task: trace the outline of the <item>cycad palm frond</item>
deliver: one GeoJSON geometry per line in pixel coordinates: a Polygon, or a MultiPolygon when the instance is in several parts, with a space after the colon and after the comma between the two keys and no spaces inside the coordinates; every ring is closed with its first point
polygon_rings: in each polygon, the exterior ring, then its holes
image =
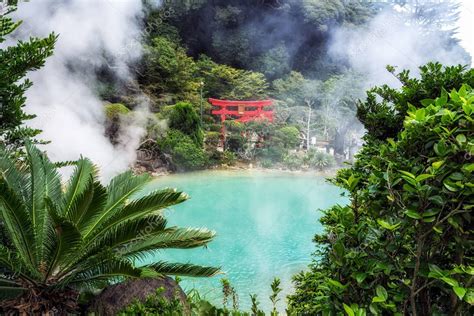
{"type": "MultiPolygon", "coordinates": [[[[211,276],[218,272],[217,268],[201,267],[188,264],[177,264],[157,263],[142,267],[136,266],[134,259],[147,257],[148,262],[160,249],[173,248],[191,248],[204,246],[212,240],[216,233],[203,229],[166,228],[166,220],[159,211],[187,200],[186,194],[169,189],[148,192],[144,189],[151,179],[148,175],[135,176],[129,171],[114,178],[106,188],[98,180],[96,167],[88,159],[82,158],[76,162],[74,171],[69,181],[62,187],[57,165],[53,164],[46,155],[31,145],[26,145],[27,161],[19,165],[10,159],[7,151],[0,148],[0,217],[2,233],[8,239],[0,249],[0,269],[12,276],[12,280],[0,279],[0,295],[6,297],[23,292],[18,299],[35,297],[36,304],[41,304],[42,295],[46,301],[50,294],[65,293],[70,300],[72,290],[78,293],[81,289],[127,278],[164,274],[179,274],[197,276],[211,276]]],[[[44,312],[48,311],[49,302],[44,302],[44,312]]],[[[4,306],[15,306],[9,301],[4,306]]]]}

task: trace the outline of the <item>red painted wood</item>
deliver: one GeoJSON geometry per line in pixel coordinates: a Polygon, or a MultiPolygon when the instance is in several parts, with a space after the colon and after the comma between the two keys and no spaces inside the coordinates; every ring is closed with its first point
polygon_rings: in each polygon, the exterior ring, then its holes
{"type": "Polygon", "coordinates": [[[210,98],[209,101],[212,105],[217,106],[236,106],[240,105],[255,106],[269,106],[273,105],[273,101],[271,100],[250,101],[242,101],[226,100],[222,100],[210,98]]]}
{"type": "Polygon", "coordinates": [[[273,110],[265,109],[265,107],[269,107],[273,105],[273,100],[248,101],[244,101],[222,100],[210,98],[209,101],[213,106],[218,107],[218,109],[213,109],[212,114],[220,116],[222,124],[221,134],[222,132],[222,146],[225,142],[225,127],[224,123],[228,116],[232,116],[235,120],[243,123],[251,121],[266,120],[273,122],[273,110]],[[234,109],[229,109],[229,107],[233,107],[234,109]],[[252,108],[254,109],[247,109],[252,108]]]}

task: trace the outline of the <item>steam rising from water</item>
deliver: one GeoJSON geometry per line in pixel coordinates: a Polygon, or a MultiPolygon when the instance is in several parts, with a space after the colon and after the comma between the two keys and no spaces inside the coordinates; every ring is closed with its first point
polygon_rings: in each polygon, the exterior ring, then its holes
{"type": "Polygon", "coordinates": [[[35,85],[27,93],[28,98],[26,111],[37,114],[37,118],[27,123],[33,127],[43,129],[42,139],[52,141],[45,147],[53,160],[76,160],[81,154],[90,158],[102,168],[102,177],[106,179],[127,168],[135,161],[138,142],[143,134],[148,106],[145,98],[140,104],[138,113],[130,123],[121,130],[120,143],[114,146],[104,134],[105,119],[102,102],[95,93],[96,80],[95,71],[101,67],[108,66],[117,77],[126,82],[133,79],[127,67],[141,56],[139,19],[142,15],[142,0],[117,1],[107,0],[73,0],[65,1],[43,0],[20,3],[15,17],[24,21],[17,36],[21,38],[32,36],[45,36],[53,31],[60,35],[53,56],[47,60],[45,67],[28,75],[35,85]]]}
{"type": "Polygon", "coordinates": [[[387,83],[393,86],[401,85],[385,68],[388,65],[396,66],[398,70],[407,69],[417,75],[418,67],[431,61],[438,61],[445,65],[470,64],[470,57],[463,48],[454,41],[445,37],[443,32],[434,25],[423,27],[414,23],[408,23],[402,15],[393,12],[385,11],[380,13],[366,26],[358,28],[341,27],[334,33],[329,52],[334,58],[348,62],[352,69],[362,73],[368,75],[364,89],[387,83]]]}

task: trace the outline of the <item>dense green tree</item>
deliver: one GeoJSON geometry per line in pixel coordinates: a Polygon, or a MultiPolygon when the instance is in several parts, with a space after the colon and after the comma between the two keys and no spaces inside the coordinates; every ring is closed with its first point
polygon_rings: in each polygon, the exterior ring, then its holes
{"type": "Polygon", "coordinates": [[[304,78],[302,74],[295,72],[291,72],[286,78],[274,80],[273,85],[274,95],[281,100],[285,102],[285,106],[289,108],[289,115],[288,122],[299,125],[304,132],[306,141],[304,142],[309,149],[311,137],[315,137],[315,134],[317,115],[316,109],[320,107],[321,103],[320,101],[322,85],[322,81],[304,78]]]}
{"type": "MultiPolygon", "coordinates": [[[[52,55],[57,36],[51,33],[47,38],[31,38],[25,42],[18,42],[16,46],[4,47],[0,48],[0,144],[17,148],[23,144],[23,139],[29,138],[32,139],[42,131],[24,126],[25,121],[32,119],[35,115],[26,113],[24,109],[26,102],[25,92],[33,83],[27,79],[24,79],[28,72],[41,68],[48,57],[52,55]]],[[[16,8],[12,6],[7,6],[6,11],[0,15],[0,43],[4,42],[7,36],[13,33],[21,24],[21,22],[15,22],[8,16],[16,8]]]]}
{"type": "Polygon", "coordinates": [[[287,49],[284,44],[282,44],[271,49],[266,53],[262,54],[262,56],[256,60],[257,65],[253,67],[264,74],[270,80],[276,79],[281,77],[289,73],[291,69],[291,57],[287,49]]]}
{"type": "Polygon", "coordinates": [[[215,63],[208,56],[201,56],[197,63],[199,70],[199,74],[203,81],[205,90],[207,95],[223,99],[245,100],[252,99],[257,99],[266,97],[268,88],[268,84],[263,74],[256,72],[248,71],[235,68],[225,65],[215,63]]]}
{"type": "Polygon", "coordinates": [[[171,157],[171,162],[177,171],[187,171],[203,169],[207,164],[207,158],[203,148],[195,143],[192,138],[185,134],[179,130],[170,129],[164,137],[158,141],[160,150],[171,157]]]}
{"type": "Polygon", "coordinates": [[[0,149],[0,231],[7,240],[0,247],[0,267],[2,271],[0,278],[1,312],[8,314],[49,314],[55,310],[62,314],[76,312],[79,291],[99,288],[108,284],[130,278],[151,277],[163,274],[176,275],[211,276],[217,273],[219,269],[184,264],[153,261],[150,265],[136,266],[137,259],[155,257],[159,249],[172,248],[187,249],[206,245],[214,236],[214,232],[203,229],[168,227],[161,210],[185,201],[188,197],[183,193],[168,189],[149,192],[145,188],[152,179],[147,175],[135,176],[129,171],[117,176],[105,187],[99,182],[97,168],[88,160],[83,158],[75,163],[75,170],[67,183],[63,184],[58,173],[58,167],[50,161],[46,155],[31,145],[26,145],[27,159],[25,163],[11,160],[9,151],[0,149]]]}
{"type": "Polygon", "coordinates": [[[440,63],[430,63],[419,68],[421,72],[419,78],[414,78],[410,77],[410,72],[406,70],[396,74],[394,67],[388,67],[388,70],[394,74],[404,86],[404,90],[398,90],[386,85],[380,87],[376,87],[368,91],[368,97],[365,102],[359,103],[357,112],[357,116],[364,126],[368,131],[368,137],[383,140],[391,137],[395,137],[402,127],[410,103],[416,107],[421,107],[423,99],[432,99],[438,97],[441,93],[443,89],[447,91],[454,89],[459,89],[463,83],[474,86],[474,71],[461,65],[443,68],[440,63]]]}
{"type": "Polygon", "coordinates": [[[283,126],[275,131],[275,135],[272,137],[272,141],[275,142],[281,142],[281,145],[285,148],[291,149],[295,149],[300,143],[300,132],[298,128],[294,126],[283,126]]]}
{"type": "Polygon", "coordinates": [[[421,76],[417,79],[409,78],[405,71],[401,76],[403,87],[398,90],[379,88],[383,95],[376,100],[370,93],[368,100],[360,105],[363,109],[370,105],[371,115],[376,115],[378,107],[385,111],[377,123],[380,127],[390,127],[381,131],[374,129],[375,119],[364,121],[367,130],[366,141],[352,168],[341,170],[333,182],[349,192],[350,204],[346,206],[336,206],[326,211],[321,221],[326,229],[315,237],[319,249],[309,272],[303,272],[295,277],[296,293],[290,297],[290,306],[294,311],[312,314],[345,312],[351,315],[363,315],[369,311],[374,314],[448,315],[468,315],[473,313],[474,297],[473,277],[474,261],[472,229],[472,215],[474,188],[472,173],[474,169],[474,92],[471,87],[462,84],[472,80],[472,70],[467,71],[460,67],[443,68],[436,64],[421,67],[421,76]],[[388,99],[394,110],[389,110],[388,99]]]}
{"type": "Polygon", "coordinates": [[[197,92],[200,86],[200,82],[196,75],[197,68],[193,58],[188,56],[185,49],[178,43],[172,41],[165,37],[154,37],[149,45],[145,46],[145,53],[143,65],[140,70],[141,82],[145,89],[156,95],[171,94],[175,101],[182,101],[187,100],[196,101],[197,92]]]}
{"type": "Polygon", "coordinates": [[[180,102],[173,106],[169,114],[169,127],[173,129],[179,130],[191,138],[196,145],[201,146],[203,145],[203,132],[201,126],[200,118],[192,104],[185,102],[180,102]]]}
{"type": "MultiPolygon", "coordinates": [[[[370,2],[330,0],[319,1],[307,0],[230,1],[224,0],[212,1],[197,1],[191,5],[183,4],[183,1],[170,2],[159,10],[163,13],[173,11],[165,21],[177,28],[190,54],[195,57],[205,53],[217,62],[240,68],[263,72],[268,78],[273,79],[286,73],[290,70],[296,70],[308,75],[324,77],[327,71],[320,68],[315,73],[316,65],[332,63],[327,59],[325,62],[330,30],[345,23],[358,24],[365,23],[374,13],[373,6],[370,2]]],[[[328,69],[340,67],[333,62],[328,69]]]]}

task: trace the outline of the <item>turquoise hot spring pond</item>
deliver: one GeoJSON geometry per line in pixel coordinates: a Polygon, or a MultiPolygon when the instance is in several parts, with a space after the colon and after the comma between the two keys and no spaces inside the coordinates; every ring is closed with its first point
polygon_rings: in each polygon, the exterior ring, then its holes
{"type": "Polygon", "coordinates": [[[268,298],[270,294],[270,285],[274,277],[281,277],[283,290],[280,309],[283,307],[284,297],[292,291],[291,276],[307,267],[311,260],[311,254],[316,250],[312,240],[314,233],[321,232],[322,227],[318,220],[321,215],[320,209],[324,209],[338,203],[342,204],[346,203],[346,198],[342,197],[340,189],[326,182],[324,177],[310,174],[296,174],[258,171],[210,171],[160,177],[152,183],[149,189],[172,187],[187,193],[192,199],[165,211],[170,225],[198,227],[204,227],[217,231],[217,238],[206,248],[187,250],[167,250],[160,253],[153,259],[217,266],[221,267],[225,274],[208,279],[192,278],[184,278],[181,284],[186,291],[195,288],[208,299],[220,305],[222,301],[220,279],[224,277],[229,279],[239,295],[239,304],[241,308],[248,309],[250,305],[249,294],[257,294],[262,307],[268,312],[271,304],[268,298]]]}

